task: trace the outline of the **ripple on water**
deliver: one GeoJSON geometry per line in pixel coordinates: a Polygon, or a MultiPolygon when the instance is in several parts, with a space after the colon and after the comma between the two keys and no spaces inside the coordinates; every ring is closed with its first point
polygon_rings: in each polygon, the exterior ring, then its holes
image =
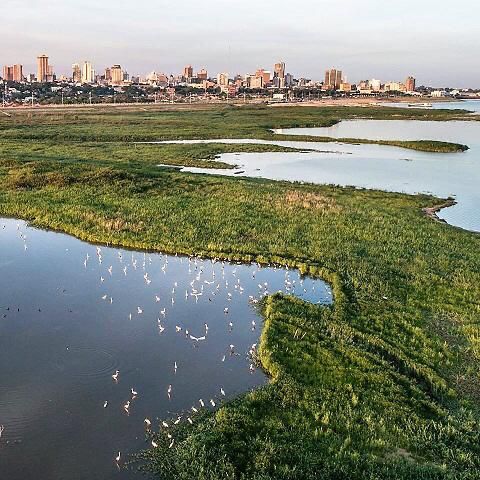
{"type": "Polygon", "coordinates": [[[97,378],[105,378],[112,375],[112,372],[119,368],[119,361],[116,355],[105,348],[99,348],[91,346],[81,345],[69,345],[64,351],[54,357],[53,362],[54,367],[59,371],[68,374],[69,378],[80,379],[83,383],[88,383],[97,378]]]}

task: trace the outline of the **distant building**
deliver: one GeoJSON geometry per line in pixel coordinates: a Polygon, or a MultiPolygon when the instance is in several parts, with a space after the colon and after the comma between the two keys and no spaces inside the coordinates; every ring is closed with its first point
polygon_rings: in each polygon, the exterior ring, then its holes
{"type": "Polygon", "coordinates": [[[47,78],[49,73],[49,57],[46,55],[41,55],[37,57],[37,80],[39,83],[43,83],[47,82],[47,78]]]}
{"type": "Polygon", "coordinates": [[[263,81],[263,83],[262,81],[264,87],[271,83],[271,72],[263,69],[258,69],[256,73],[256,77],[262,77],[263,81]]]}
{"type": "Polygon", "coordinates": [[[400,82],[390,82],[385,84],[385,91],[398,92],[405,92],[406,90],[406,85],[400,82]]]}
{"type": "Polygon", "coordinates": [[[85,84],[89,84],[94,83],[95,76],[95,72],[93,68],[91,63],[89,61],[85,61],[82,67],[81,81],[85,84]]]}
{"type": "Polygon", "coordinates": [[[227,87],[229,83],[229,74],[227,73],[219,73],[217,76],[217,85],[221,87],[227,87]]]}
{"type": "Polygon", "coordinates": [[[284,78],[285,76],[286,66],[284,62],[279,62],[274,65],[274,78],[284,78]]]}
{"type": "Polygon", "coordinates": [[[74,83],[81,83],[82,79],[82,73],[80,65],[77,63],[76,63],[72,65],[72,79],[74,83]]]}
{"type": "Polygon", "coordinates": [[[289,73],[286,73],[285,78],[285,88],[289,88],[293,86],[294,78],[293,80],[293,75],[289,73]]]}
{"type": "Polygon", "coordinates": [[[206,69],[199,70],[201,71],[197,73],[197,78],[200,80],[207,80],[208,78],[208,73],[206,69]]]}
{"type": "Polygon", "coordinates": [[[413,76],[409,76],[406,81],[405,83],[406,91],[409,92],[414,92],[416,87],[416,80],[413,76]]]}
{"type": "Polygon", "coordinates": [[[20,82],[24,81],[23,70],[23,66],[18,64],[11,66],[4,66],[3,69],[3,73],[2,78],[7,81],[20,82]]]}
{"type": "Polygon", "coordinates": [[[46,81],[49,82],[54,82],[56,79],[54,71],[54,67],[52,65],[48,65],[47,72],[46,81]]]}
{"type": "Polygon", "coordinates": [[[352,86],[350,83],[346,82],[342,82],[340,85],[339,90],[343,92],[351,92],[352,90],[352,86]]]}
{"type": "Polygon", "coordinates": [[[247,75],[246,78],[246,87],[252,89],[263,89],[264,87],[264,79],[263,75],[258,75],[254,74],[256,75],[247,75]]]}
{"type": "Polygon", "coordinates": [[[123,83],[124,79],[124,73],[120,65],[113,65],[110,70],[111,74],[111,81],[112,85],[119,85],[123,83]]]}
{"type": "Polygon", "coordinates": [[[343,83],[342,72],[343,71],[333,68],[325,72],[324,89],[327,90],[339,90],[342,83],[343,83]]]}
{"type": "Polygon", "coordinates": [[[373,79],[369,81],[370,89],[374,92],[380,92],[381,88],[381,81],[376,79],[373,79]]]}
{"type": "Polygon", "coordinates": [[[191,65],[187,65],[189,66],[184,67],[183,73],[183,77],[185,81],[189,81],[187,80],[193,78],[193,68],[191,65]]]}

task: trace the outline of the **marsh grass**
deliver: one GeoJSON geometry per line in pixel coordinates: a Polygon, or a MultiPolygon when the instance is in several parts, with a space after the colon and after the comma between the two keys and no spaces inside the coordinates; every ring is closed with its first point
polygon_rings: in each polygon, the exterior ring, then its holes
{"type": "MultiPolygon", "coordinates": [[[[52,144],[49,122],[42,118],[32,132],[47,132],[46,138],[30,142],[22,135],[2,134],[0,165],[0,214],[27,219],[35,226],[60,230],[92,242],[200,256],[286,265],[331,282],[335,303],[331,308],[312,305],[280,294],[267,298],[262,306],[264,321],[258,359],[272,379],[270,384],[194,418],[194,425],[181,424],[172,431],[176,441],[171,450],[163,433],[154,435],[161,448],[142,453],[135,461],[162,479],[276,480],[319,479],[477,479],[480,468],[480,430],[478,406],[480,347],[480,236],[433,221],[422,212],[423,207],[440,204],[443,200],[424,195],[412,196],[377,191],[251,179],[187,174],[156,168],[158,151],[175,163],[217,154],[219,146],[170,146],[163,150],[146,150],[133,158],[134,147],[115,144],[104,146],[104,136],[119,138],[115,128],[104,126],[100,145],[63,139],[61,145],[52,144]]],[[[190,112],[168,114],[183,136],[190,127],[190,112]]],[[[94,129],[83,117],[66,130],[66,137],[78,129],[94,129]]],[[[249,111],[253,124],[266,122],[261,109],[249,111]]],[[[196,113],[225,118],[230,110],[196,113]]],[[[124,117],[108,121],[122,123],[125,131],[134,129],[124,117]]],[[[214,134],[227,136],[228,126],[214,134]]]]}

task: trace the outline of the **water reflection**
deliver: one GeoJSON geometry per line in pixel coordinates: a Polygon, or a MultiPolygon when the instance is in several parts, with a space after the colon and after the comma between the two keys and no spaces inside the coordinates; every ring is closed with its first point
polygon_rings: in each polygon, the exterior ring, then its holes
{"type": "Polygon", "coordinates": [[[248,351],[257,343],[261,328],[261,319],[255,309],[255,302],[268,292],[282,291],[294,294],[312,302],[332,303],[330,288],[321,281],[303,278],[293,271],[157,254],[150,254],[92,246],[65,235],[33,229],[16,220],[2,219],[0,226],[0,422],[5,428],[0,439],[0,477],[11,480],[36,479],[137,478],[137,474],[115,467],[115,456],[121,451],[121,464],[129,453],[146,447],[144,419],[148,418],[156,430],[160,419],[187,411],[195,422],[192,406],[209,408],[267,381],[262,372],[253,367],[248,351]],[[111,378],[118,370],[118,379],[111,378]]]}

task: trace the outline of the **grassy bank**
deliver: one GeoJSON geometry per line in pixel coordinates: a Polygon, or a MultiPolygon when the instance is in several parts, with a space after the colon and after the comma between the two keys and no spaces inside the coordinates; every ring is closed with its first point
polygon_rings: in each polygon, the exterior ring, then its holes
{"type": "Polygon", "coordinates": [[[115,142],[62,142],[58,143],[50,140],[43,142],[33,142],[24,140],[14,141],[0,141],[0,158],[14,160],[26,163],[31,162],[55,161],[61,163],[91,164],[97,166],[109,167],[113,166],[128,171],[155,171],[159,164],[170,165],[180,165],[190,167],[232,169],[233,165],[217,160],[220,155],[228,153],[296,152],[303,152],[304,150],[273,145],[253,144],[238,144],[234,145],[213,143],[209,144],[142,144],[115,142]]]}
{"type": "MultiPolygon", "coordinates": [[[[117,110],[113,108],[89,109],[14,111],[11,117],[0,116],[0,138],[63,142],[120,142],[232,138],[275,140],[281,140],[281,137],[272,133],[271,129],[302,127],[326,127],[334,125],[343,119],[367,118],[380,120],[385,119],[433,120],[438,121],[450,120],[475,119],[461,110],[439,110],[405,109],[382,107],[326,107],[322,108],[298,107],[274,108],[263,106],[204,106],[173,108],[152,106],[147,108],[117,110]]],[[[349,143],[376,143],[389,144],[426,151],[461,151],[465,146],[440,142],[382,142],[357,139],[341,139],[349,143]]],[[[305,137],[288,138],[292,140],[315,141],[333,141],[330,137],[305,137]]]]}
{"type": "MultiPolygon", "coordinates": [[[[306,479],[477,479],[480,466],[480,306],[480,236],[433,221],[421,209],[441,203],[442,199],[348,188],[294,184],[253,179],[191,175],[155,168],[158,159],[148,149],[133,161],[131,147],[109,159],[104,137],[119,140],[115,122],[125,122],[124,131],[136,129],[123,117],[100,127],[102,144],[92,147],[57,151],[49,130],[59,133],[61,128],[41,121],[30,129],[35,135],[46,134],[33,143],[25,140],[29,130],[18,127],[15,135],[3,125],[0,164],[0,214],[31,220],[34,225],[62,230],[85,240],[132,247],[244,260],[287,264],[330,281],[335,295],[334,307],[320,307],[278,295],[268,298],[263,306],[264,322],[258,359],[273,378],[269,385],[222,406],[217,412],[193,417],[194,425],[181,424],[172,431],[176,444],[169,450],[165,433],[155,435],[160,448],[142,454],[141,462],[161,479],[289,480],[306,479]],[[45,148],[41,153],[24,156],[25,143],[45,148]]],[[[215,153],[207,146],[167,146],[173,164],[215,153]]],[[[95,131],[96,119],[89,126],[83,118],[65,129],[64,143],[81,129],[95,131]]],[[[182,135],[186,135],[179,118],[172,115],[182,135]]],[[[253,111],[252,124],[262,123],[253,111]]],[[[227,136],[220,128],[214,136],[227,136]]],[[[158,135],[156,130],[141,135],[158,135]]]]}

